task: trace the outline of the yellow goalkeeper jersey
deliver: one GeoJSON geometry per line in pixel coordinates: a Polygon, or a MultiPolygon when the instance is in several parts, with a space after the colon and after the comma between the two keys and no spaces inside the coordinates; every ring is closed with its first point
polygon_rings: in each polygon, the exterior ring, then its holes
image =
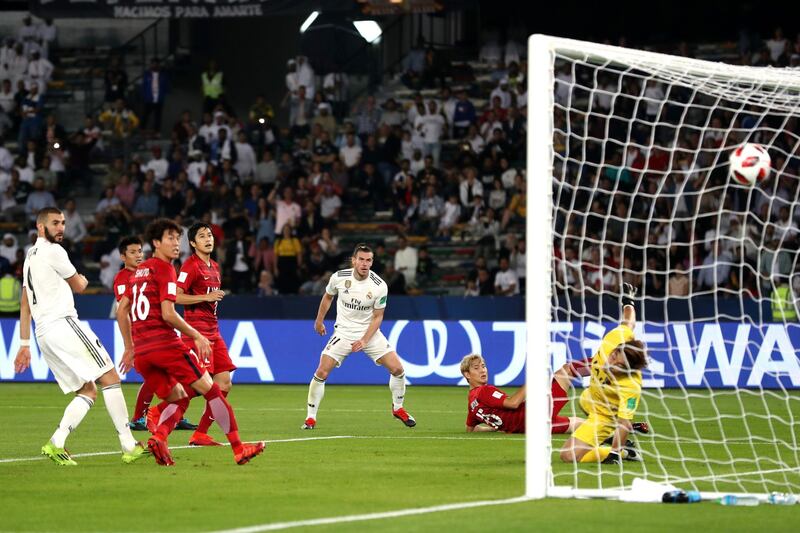
{"type": "Polygon", "coordinates": [[[632,420],[640,399],[642,386],[642,376],[639,370],[633,372],[629,375],[616,375],[607,371],[606,366],[609,355],[621,344],[634,339],[634,333],[628,326],[620,325],[609,332],[604,336],[600,348],[592,358],[590,384],[588,388],[581,397],[581,406],[589,413],[593,412],[598,415],[612,418],[616,417],[628,420],[632,420]]]}

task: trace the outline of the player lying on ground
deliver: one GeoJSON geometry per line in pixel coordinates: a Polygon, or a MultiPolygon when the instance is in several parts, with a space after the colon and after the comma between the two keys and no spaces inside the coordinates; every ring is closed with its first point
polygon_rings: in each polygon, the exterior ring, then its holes
{"type": "Polygon", "coordinates": [[[320,362],[309,385],[307,418],[301,429],[311,429],[315,428],[318,409],[324,395],[325,381],[333,368],[338,367],[352,353],[363,351],[378,365],[384,366],[390,372],[389,385],[392,397],[392,414],[408,427],[415,427],[416,421],[403,407],[406,386],[404,369],[397,353],[379,329],[384,315],[387,298],[387,285],[379,276],[370,270],[373,262],[373,252],[366,244],[357,244],[351,258],[352,268],[338,271],[331,276],[320,304],[314,327],[318,335],[325,336],[326,330],[323,321],[332,303],[334,296],[338,295],[337,304],[337,317],[333,333],[320,356],[320,362]]]}
{"type": "MultiPolygon", "coordinates": [[[[524,385],[510,397],[500,389],[488,384],[488,372],[483,356],[476,354],[464,356],[461,362],[460,370],[470,386],[466,427],[467,432],[503,431],[509,433],[525,433],[525,400],[526,390],[524,385]]],[[[582,423],[583,419],[576,417],[562,417],[557,414],[566,402],[566,394],[562,387],[570,388],[571,384],[565,368],[561,368],[553,378],[553,389],[554,409],[551,421],[551,433],[571,432],[582,423]],[[563,403],[556,400],[556,388],[564,394],[563,403]]]]}
{"type": "Polygon", "coordinates": [[[131,278],[127,291],[128,301],[119,305],[117,316],[125,346],[122,365],[127,369],[132,364],[159,398],[165,400],[157,408],[160,415],[154,435],[148,440],[148,447],[155,457],[157,463],[166,466],[174,464],[167,443],[168,436],[183,415],[195,393],[203,395],[210,406],[215,420],[229,440],[237,463],[244,464],[264,450],[264,443],[246,444],[241,442],[233,410],[201,362],[210,356],[210,343],[205,337],[185,322],[175,310],[175,301],[177,297],[177,279],[172,262],[179,256],[181,228],[174,222],[164,218],[153,221],[144,232],[154,251],[152,258],[140,264],[131,278]],[[194,341],[197,351],[188,348],[175,333],[175,329],[194,341]]]}
{"type": "Polygon", "coordinates": [[[634,429],[632,421],[640,400],[642,384],[641,370],[647,366],[647,357],[644,344],[634,338],[633,329],[637,320],[632,298],[636,291],[626,283],[622,323],[605,335],[599,349],[591,360],[590,385],[581,395],[579,403],[588,416],[585,422],[581,424],[563,446],[560,453],[561,461],[589,463],[594,462],[617,463],[621,460],[641,460],[641,456],[627,437],[634,429]]]}
{"type": "Polygon", "coordinates": [[[79,321],[74,303],[73,292],[82,293],[88,284],[86,278],[75,270],[61,244],[65,228],[65,217],[57,208],[45,208],[38,213],[36,223],[38,236],[35,244],[28,251],[23,267],[23,280],[20,315],[20,347],[15,359],[15,371],[20,374],[31,365],[30,340],[31,317],[35,322],[35,332],[40,352],[65,395],[75,392],[75,398],[69,403],[55,432],[40,451],[58,465],[73,466],[77,464],[65,448],[66,439],[73,430],[77,428],[96,400],[97,390],[95,382],[101,386],[105,405],[117,432],[123,452],[122,459],[124,463],[132,463],[147,453],[146,449],[134,439],[127,424],[127,407],[121,388],[120,379],[106,350],[90,328],[79,321]]]}
{"type": "MultiPolygon", "coordinates": [[[[129,279],[143,259],[142,241],[137,237],[125,237],[120,242],[118,248],[124,266],[115,277],[113,284],[113,288],[117,304],[123,300],[127,300],[126,293],[129,279]]],[[[129,424],[131,429],[137,431],[147,431],[145,416],[154,395],[152,390],[143,382],[138,391],[133,415],[129,424]]],[[[197,427],[184,418],[177,424],[176,429],[193,429],[197,427]]]]}
{"type": "MultiPolygon", "coordinates": [[[[188,228],[188,240],[194,252],[184,263],[178,276],[178,286],[177,303],[184,306],[184,317],[187,323],[197,330],[211,342],[212,355],[206,362],[206,368],[220,389],[223,396],[227,398],[232,385],[231,374],[236,368],[231,359],[226,345],[220,334],[217,316],[217,308],[225,293],[221,289],[221,273],[219,265],[210,257],[214,250],[214,237],[209,224],[197,223],[188,228]]],[[[208,402],[197,428],[188,444],[198,446],[216,446],[221,445],[207,434],[214,417],[208,402]]],[[[185,339],[185,343],[191,350],[196,348],[192,339],[185,339]]]]}

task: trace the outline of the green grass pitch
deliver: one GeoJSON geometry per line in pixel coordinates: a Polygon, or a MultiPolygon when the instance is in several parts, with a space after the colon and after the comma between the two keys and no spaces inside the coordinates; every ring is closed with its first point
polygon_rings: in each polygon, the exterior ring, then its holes
{"type": "MultiPolygon", "coordinates": [[[[328,386],[315,431],[301,431],[307,388],[303,386],[236,386],[231,396],[244,440],[268,439],[266,453],[243,468],[235,465],[229,448],[175,449],[176,467],[157,467],[151,459],[124,466],[116,453],[78,457],[78,468],[58,467],[46,460],[14,460],[37,457],[42,444],[48,439],[68,400],[55,384],[1,384],[0,395],[0,531],[75,532],[217,531],[273,523],[407,509],[452,503],[516,497],[524,492],[524,441],[521,436],[498,434],[465,435],[466,388],[409,386],[406,408],[417,418],[418,426],[410,430],[391,417],[387,387],[328,386]]],[[[710,441],[726,435],[729,444],[705,447],[709,461],[721,461],[713,470],[721,474],[769,467],[778,460],[797,467],[797,452],[761,442],[746,442],[748,433],[774,439],[764,415],[769,404],[771,413],[787,421],[799,413],[798,398],[720,395],[712,402],[700,395],[691,398],[691,411],[673,390],[674,397],[648,393],[641,407],[656,432],[638,440],[648,459],[643,465],[626,463],[622,472],[614,467],[554,465],[557,482],[593,486],[601,475],[606,487],[646,470],[649,477],[704,477],[710,470],[705,462],[680,460],[680,450],[696,457],[700,447],[689,442],[693,425],[710,441]],[[658,465],[652,453],[675,458],[658,465]],[[740,397],[749,416],[734,418],[741,411],[740,397]],[[720,423],[713,418],[716,411],[725,415],[720,423]],[[683,435],[683,440],[670,442],[675,435],[683,435]]],[[[627,504],[602,500],[547,500],[313,527],[314,531],[441,531],[446,527],[464,531],[568,531],[582,524],[594,531],[620,531],[622,522],[633,530],[672,531],[679,529],[713,531],[797,531],[800,507],[723,507],[710,502],[693,505],[627,504]]],[[[68,441],[72,454],[115,452],[119,446],[101,399],[68,441]]],[[[798,482],[798,471],[759,476],[778,485],[798,482]]],[[[186,445],[190,432],[176,431],[169,440],[172,446],[186,445]]],[[[196,422],[203,406],[195,400],[188,417],[196,422]]],[[[123,385],[130,409],[137,385],[123,385]]],[[[553,445],[557,450],[564,438],[556,438],[553,445]]],[[[779,438],[793,440],[787,432],[779,438]]]]}

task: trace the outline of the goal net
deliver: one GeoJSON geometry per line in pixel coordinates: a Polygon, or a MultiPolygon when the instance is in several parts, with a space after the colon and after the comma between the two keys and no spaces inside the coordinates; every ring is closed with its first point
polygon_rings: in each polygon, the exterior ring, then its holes
{"type": "MultiPolygon", "coordinates": [[[[618,496],[638,478],[702,492],[708,497],[741,493],[764,495],[772,491],[800,493],[800,365],[795,351],[800,345],[797,311],[800,171],[800,71],[736,66],[536,35],[529,41],[528,142],[528,223],[527,368],[528,400],[526,480],[528,496],[618,496]],[[637,286],[635,336],[646,343],[650,366],[642,373],[643,391],[633,420],[649,423],[649,435],[630,434],[643,461],[610,464],[563,462],[559,453],[569,435],[550,435],[550,381],[554,371],[567,361],[593,357],[604,334],[621,323],[623,282],[637,286]],[[771,153],[772,176],[753,187],[739,185],[728,177],[729,153],[744,142],[760,143],[771,153]]],[[[588,380],[577,380],[561,416],[586,417],[578,399],[588,380]]]]}

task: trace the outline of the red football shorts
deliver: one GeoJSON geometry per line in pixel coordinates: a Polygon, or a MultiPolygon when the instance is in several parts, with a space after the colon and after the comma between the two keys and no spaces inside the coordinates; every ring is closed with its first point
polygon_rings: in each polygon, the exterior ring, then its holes
{"type": "Polygon", "coordinates": [[[170,394],[175,385],[179,383],[187,387],[204,375],[205,368],[193,349],[182,350],[170,349],[142,356],[136,356],[134,360],[135,369],[144,379],[147,384],[156,395],[163,400],[170,394]]]}
{"type": "MultiPolygon", "coordinates": [[[[231,372],[237,369],[230,357],[227,346],[221,336],[217,334],[218,335],[207,337],[211,343],[211,356],[207,361],[203,361],[204,367],[210,374],[225,372],[231,372]]],[[[187,346],[196,352],[196,347],[193,339],[188,338],[183,340],[187,346]]]]}

